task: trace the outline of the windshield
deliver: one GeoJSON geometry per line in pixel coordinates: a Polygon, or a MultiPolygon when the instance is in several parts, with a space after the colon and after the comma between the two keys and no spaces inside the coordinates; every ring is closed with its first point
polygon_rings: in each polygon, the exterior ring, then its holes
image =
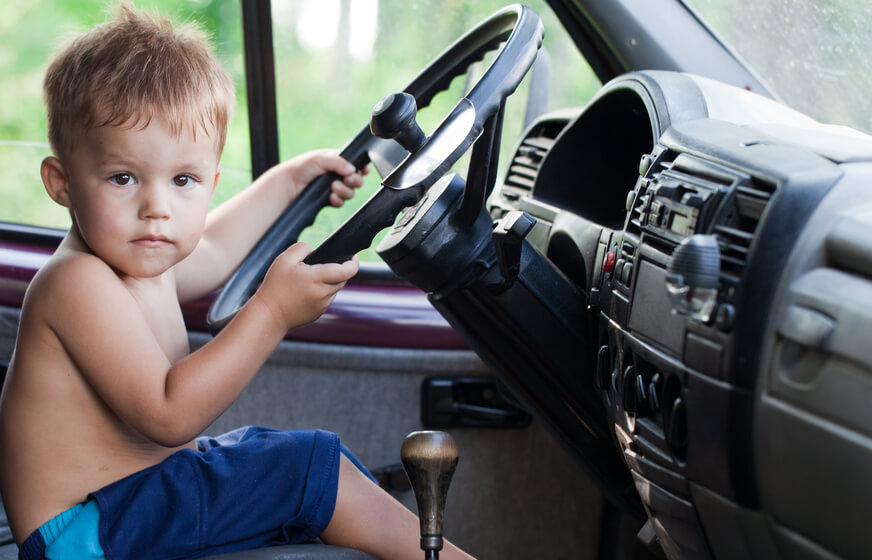
{"type": "Polygon", "coordinates": [[[720,37],[724,43],[740,56],[781,101],[822,122],[846,125],[872,134],[872,44],[872,4],[864,0],[826,0],[811,2],[804,0],[685,0],[720,37]]]}

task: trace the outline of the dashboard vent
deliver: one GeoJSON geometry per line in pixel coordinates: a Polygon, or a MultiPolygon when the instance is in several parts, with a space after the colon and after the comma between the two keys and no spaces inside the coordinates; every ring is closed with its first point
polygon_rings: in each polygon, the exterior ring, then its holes
{"type": "Polygon", "coordinates": [[[520,190],[526,193],[531,191],[543,159],[554,144],[554,139],[540,136],[541,137],[528,137],[524,139],[513,157],[506,180],[505,184],[515,190],[520,190]]]}
{"type": "Polygon", "coordinates": [[[540,168],[544,159],[555,143],[556,138],[569,121],[565,119],[551,119],[536,124],[529,130],[512,157],[503,187],[500,193],[503,199],[511,205],[522,197],[530,195],[540,168]]]}
{"type": "Polygon", "coordinates": [[[718,238],[721,254],[721,281],[728,286],[738,285],[742,275],[756,230],[766,206],[775,190],[775,186],[751,179],[736,186],[731,208],[727,211],[723,219],[713,227],[713,232],[718,238]]]}

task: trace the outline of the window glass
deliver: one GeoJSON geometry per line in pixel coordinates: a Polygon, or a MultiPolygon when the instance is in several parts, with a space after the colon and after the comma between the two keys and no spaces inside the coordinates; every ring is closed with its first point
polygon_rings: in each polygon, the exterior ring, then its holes
{"type": "MultiPolygon", "coordinates": [[[[67,211],[53,202],[44,191],[39,173],[40,163],[51,152],[46,138],[46,124],[42,96],[42,80],[53,53],[68,42],[70,37],[85,31],[108,18],[107,7],[116,5],[105,0],[29,0],[25,2],[0,2],[0,100],[0,181],[0,221],[68,228],[70,221],[67,211]]],[[[237,86],[237,109],[229,128],[227,145],[222,160],[221,182],[216,202],[250,183],[250,162],[242,48],[241,12],[238,0],[204,0],[180,2],[176,0],[137,0],[137,8],[165,14],[175,21],[196,20],[210,33],[218,56],[237,86]]]]}
{"type": "Polygon", "coordinates": [[[822,122],[846,125],[872,134],[872,98],[869,94],[872,83],[872,35],[868,32],[872,24],[872,3],[855,0],[829,0],[814,2],[791,0],[759,0],[752,2],[741,0],[686,0],[730,47],[734,48],[783,102],[822,122]]]}

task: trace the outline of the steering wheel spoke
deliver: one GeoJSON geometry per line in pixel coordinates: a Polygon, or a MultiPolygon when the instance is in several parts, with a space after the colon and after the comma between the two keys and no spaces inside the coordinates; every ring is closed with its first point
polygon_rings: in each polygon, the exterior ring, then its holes
{"type": "Polygon", "coordinates": [[[360,251],[370,246],[376,235],[382,230],[392,225],[397,215],[405,208],[416,204],[425,190],[421,188],[398,189],[382,188],[377,192],[335,232],[309,254],[303,261],[307,264],[321,264],[331,262],[344,262],[360,251]]]}

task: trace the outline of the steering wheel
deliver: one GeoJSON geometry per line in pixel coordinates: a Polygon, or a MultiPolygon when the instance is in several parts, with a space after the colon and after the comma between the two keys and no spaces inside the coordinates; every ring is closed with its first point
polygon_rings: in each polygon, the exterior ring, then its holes
{"type": "MultiPolygon", "coordinates": [[[[466,73],[469,66],[501,46],[487,70],[437,127],[430,137],[402,148],[393,140],[376,137],[367,124],[339,153],[359,169],[373,161],[384,178],[378,191],[306,258],[305,263],[343,262],[370,245],[378,232],[391,225],[403,209],[417,203],[424,195],[480,137],[485,127],[501,117],[504,100],[514,91],[533,63],[543,38],[544,30],[539,16],[526,6],[512,5],[495,13],[456,41],[424,69],[403,91],[411,95],[419,108],[427,107],[435,95],[448,88],[453,78],[466,73]]],[[[326,174],[312,181],[288,207],[255,246],[226,284],[207,313],[207,324],[214,335],[226,325],[257,288],[274,259],[297,239],[301,231],[313,222],[318,212],[329,203],[330,185],[337,175],[326,174]]],[[[491,148],[485,157],[479,157],[477,177],[495,176],[496,158],[491,148]]],[[[491,144],[498,143],[498,135],[492,131],[484,136],[491,144]]],[[[373,112],[379,112],[383,99],[373,112]]],[[[482,203],[474,199],[469,205],[482,203]]]]}

